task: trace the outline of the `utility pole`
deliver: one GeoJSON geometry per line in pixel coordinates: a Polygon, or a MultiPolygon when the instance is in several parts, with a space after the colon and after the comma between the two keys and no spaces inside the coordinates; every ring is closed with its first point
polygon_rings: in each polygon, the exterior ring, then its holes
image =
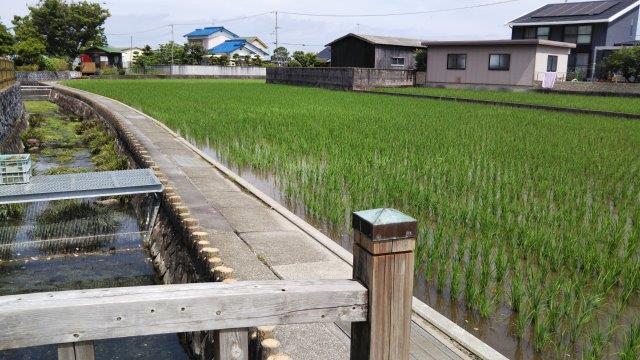
{"type": "Polygon", "coordinates": [[[171,60],[170,71],[170,75],[173,75],[174,56],[174,24],[171,24],[171,60]]]}
{"type": "Polygon", "coordinates": [[[278,23],[278,11],[275,11],[275,44],[277,49],[279,46],[279,41],[278,32],[279,28],[278,23]]]}
{"type": "Polygon", "coordinates": [[[133,49],[132,51],[133,45],[132,47],[133,40],[132,42],[133,37],[134,36],[130,35],[130,56],[129,63],[128,67],[131,68],[133,63],[133,49]]]}

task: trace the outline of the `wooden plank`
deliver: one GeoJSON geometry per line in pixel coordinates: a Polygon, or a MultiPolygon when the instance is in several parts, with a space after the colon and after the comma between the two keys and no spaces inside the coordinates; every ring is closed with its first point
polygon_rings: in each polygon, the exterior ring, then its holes
{"type": "Polygon", "coordinates": [[[248,329],[244,328],[245,329],[227,329],[219,330],[214,332],[214,359],[249,360],[248,352],[249,350],[248,337],[248,329]]]}
{"type": "Polygon", "coordinates": [[[95,360],[95,356],[94,345],[93,341],[85,341],[81,342],[74,343],[75,355],[75,360],[95,360]]]}
{"type": "Polygon", "coordinates": [[[289,281],[279,280],[275,281],[251,281],[228,284],[218,283],[202,283],[68,291],[5,296],[0,299],[0,350],[23,347],[113,338],[183,332],[238,328],[266,325],[275,325],[345,321],[365,321],[367,313],[367,289],[355,280],[307,280],[289,281]]]}
{"type": "Polygon", "coordinates": [[[62,344],[58,344],[58,360],[75,360],[75,355],[74,344],[72,343],[66,343],[62,344]]]}

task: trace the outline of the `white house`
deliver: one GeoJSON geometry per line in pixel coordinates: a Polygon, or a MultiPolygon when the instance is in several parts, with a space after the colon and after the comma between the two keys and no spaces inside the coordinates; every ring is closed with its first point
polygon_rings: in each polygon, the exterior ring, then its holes
{"type": "Polygon", "coordinates": [[[239,38],[239,36],[223,27],[206,27],[201,29],[197,29],[189,33],[184,35],[189,43],[193,43],[202,45],[204,49],[210,49],[226,41],[226,40],[239,38]]]}
{"type": "Polygon", "coordinates": [[[132,64],[133,61],[135,57],[143,52],[143,49],[139,47],[129,47],[125,48],[121,48],[122,54],[122,64],[123,68],[129,68],[132,64]]]}
{"type": "Polygon", "coordinates": [[[189,33],[184,35],[189,43],[194,43],[201,44],[207,51],[210,56],[219,56],[226,55],[231,59],[236,54],[242,57],[248,56],[255,57],[259,57],[266,60],[268,57],[268,45],[257,37],[241,37],[223,27],[206,27],[201,29],[197,29],[189,33]]]}

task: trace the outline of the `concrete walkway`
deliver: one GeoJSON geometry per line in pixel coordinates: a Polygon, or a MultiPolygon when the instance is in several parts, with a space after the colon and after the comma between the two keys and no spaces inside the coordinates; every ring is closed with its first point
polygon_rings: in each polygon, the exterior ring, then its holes
{"type": "MultiPolygon", "coordinates": [[[[114,100],[82,91],[72,90],[105,106],[123,120],[149,152],[156,164],[174,185],[176,191],[190,210],[191,214],[211,235],[211,243],[220,249],[220,258],[235,270],[237,280],[294,279],[351,279],[352,269],[348,262],[296,225],[289,219],[230,179],[200,153],[181,138],[153,119],[133,109],[114,100]]],[[[282,342],[282,351],[295,359],[348,359],[350,342],[348,335],[349,324],[312,324],[279,327],[277,338],[282,342]]],[[[413,359],[467,359],[469,352],[420,316],[414,315],[411,337],[412,350],[411,354],[413,359]]]]}

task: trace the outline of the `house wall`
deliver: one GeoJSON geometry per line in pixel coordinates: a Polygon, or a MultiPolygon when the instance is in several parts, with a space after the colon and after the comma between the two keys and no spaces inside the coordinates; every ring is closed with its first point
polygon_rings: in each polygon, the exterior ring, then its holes
{"type": "Polygon", "coordinates": [[[375,45],[375,68],[378,69],[410,70],[415,69],[415,63],[414,54],[417,49],[413,48],[382,45],[375,45]],[[405,67],[395,67],[391,65],[392,59],[394,57],[399,57],[404,58],[405,67]]]}
{"type": "Polygon", "coordinates": [[[375,47],[371,44],[365,41],[352,37],[348,37],[332,44],[331,63],[331,67],[352,67],[371,68],[375,67],[375,47]]]}
{"type": "Polygon", "coordinates": [[[546,46],[538,46],[536,50],[535,65],[534,72],[535,80],[542,81],[547,68],[548,58],[549,55],[554,55],[558,56],[557,71],[559,81],[566,79],[568,64],[568,58],[571,49],[546,46]]]}
{"type": "Polygon", "coordinates": [[[219,45],[228,40],[233,39],[229,36],[225,35],[216,35],[209,38],[204,39],[203,44],[202,46],[207,50],[217,45],[219,45]]]}
{"type": "Polygon", "coordinates": [[[536,57],[536,46],[512,45],[508,46],[430,46],[427,51],[427,83],[451,83],[496,85],[533,86],[536,57]],[[490,54],[511,54],[509,71],[497,71],[488,69],[490,54]],[[447,70],[447,54],[467,54],[467,65],[465,70],[447,70]]]}
{"type": "Polygon", "coordinates": [[[138,48],[133,48],[131,49],[123,50],[122,55],[122,64],[123,68],[128,68],[130,67],[134,57],[142,53],[142,49],[138,48]]]}
{"type": "Polygon", "coordinates": [[[617,43],[627,42],[636,40],[637,29],[637,23],[639,19],[639,9],[638,7],[609,24],[606,36],[606,45],[611,46],[617,43]]]}

